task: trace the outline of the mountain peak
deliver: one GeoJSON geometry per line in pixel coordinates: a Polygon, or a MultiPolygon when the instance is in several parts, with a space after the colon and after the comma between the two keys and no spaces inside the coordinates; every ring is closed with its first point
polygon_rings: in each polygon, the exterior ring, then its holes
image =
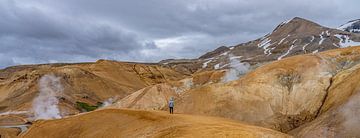
{"type": "Polygon", "coordinates": [[[298,32],[299,31],[304,31],[304,29],[310,29],[318,27],[322,27],[322,26],[316,23],[306,19],[298,17],[295,17],[290,20],[285,21],[281,23],[275,28],[273,32],[279,31],[280,32],[285,33],[289,33],[294,31],[298,32]]]}
{"type": "Polygon", "coordinates": [[[349,32],[356,33],[360,33],[360,19],[355,19],[357,20],[352,20],[344,24],[337,28],[337,29],[349,32]]]}
{"type": "Polygon", "coordinates": [[[292,19],[291,20],[303,21],[307,21],[312,22],[304,18],[299,17],[295,17],[292,19]]]}

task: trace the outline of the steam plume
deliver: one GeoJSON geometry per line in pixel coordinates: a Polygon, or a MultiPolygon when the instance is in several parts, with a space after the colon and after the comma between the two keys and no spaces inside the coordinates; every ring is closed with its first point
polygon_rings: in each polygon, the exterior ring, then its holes
{"type": "Polygon", "coordinates": [[[118,96],[114,96],[116,97],[112,97],[104,101],[101,107],[106,107],[111,105],[116,101],[118,100],[118,96]]]}
{"type": "Polygon", "coordinates": [[[360,117],[359,119],[360,111],[360,103],[359,101],[360,97],[360,93],[355,94],[357,95],[352,96],[346,104],[342,107],[340,111],[345,120],[342,123],[344,130],[341,132],[347,135],[353,135],[354,137],[359,136],[360,136],[360,131],[358,130],[360,127],[360,117]]]}
{"type": "Polygon", "coordinates": [[[40,79],[39,83],[39,87],[40,91],[38,96],[34,99],[32,107],[33,107],[34,114],[35,120],[42,119],[56,119],[61,118],[60,111],[58,107],[59,100],[58,100],[56,96],[58,96],[63,92],[63,88],[60,81],[60,78],[53,75],[45,75],[40,79]]]}
{"type": "Polygon", "coordinates": [[[239,79],[240,76],[248,72],[249,68],[250,68],[250,64],[245,62],[242,63],[241,61],[236,58],[231,58],[234,56],[230,54],[229,57],[230,62],[229,69],[226,73],[222,80],[223,82],[227,82],[239,79]]]}

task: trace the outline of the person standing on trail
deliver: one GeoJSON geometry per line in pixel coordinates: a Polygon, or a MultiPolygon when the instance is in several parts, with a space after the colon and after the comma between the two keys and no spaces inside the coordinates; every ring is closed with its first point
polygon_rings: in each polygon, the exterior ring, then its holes
{"type": "Polygon", "coordinates": [[[173,114],[174,103],[174,99],[175,98],[171,97],[169,103],[170,114],[173,114]]]}

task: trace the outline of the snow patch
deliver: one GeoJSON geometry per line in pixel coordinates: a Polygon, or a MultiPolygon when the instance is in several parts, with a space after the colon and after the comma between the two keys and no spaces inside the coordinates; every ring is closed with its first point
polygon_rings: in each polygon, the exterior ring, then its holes
{"type": "Polygon", "coordinates": [[[279,57],[278,58],[277,60],[281,60],[281,59],[289,54],[292,49],[296,47],[295,45],[291,45],[291,46],[287,52],[279,57]]]}
{"type": "Polygon", "coordinates": [[[243,56],[233,56],[229,57],[231,61],[233,59],[238,59],[242,57],[243,56]]]}
{"type": "Polygon", "coordinates": [[[360,29],[351,29],[348,31],[355,33],[360,33],[360,29]]]}
{"type": "Polygon", "coordinates": [[[313,42],[315,38],[315,36],[312,36],[311,40],[309,41],[312,42],[313,42]]]}
{"type": "Polygon", "coordinates": [[[220,69],[221,69],[229,65],[230,64],[225,64],[221,66],[220,69]]]}
{"type": "Polygon", "coordinates": [[[215,66],[214,64],[214,69],[219,69],[220,68],[220,64],[216,64],[215,66]]]}
{"type": "Polygon", "coordinates": [[[318,50],[316,50],[311,53],[313,54],[318,53],[318,50]]]}
{"type": "Polygon", "coordinates": [[[271,49],[269,49],[269,46],[273,45],[269,42],[271,42],[271,39],[265,37],[261,39],[262,41],[258,44],[258,48],[259,47],[264,49],[264,54],[269,55],[271,54],[271,50],[270,52],[271,49]]]}
{"type": "Polygon", "coordinates": [[[348,31],[356,33],[360,33],[360,29],[351,29],[348,31]]]}
{"type": "Polygon", "coordinates": [[[208,63],[212,62],[212,59],[209,60],[205,62],[204,61],[202,68],[206,68],[208,65],[208,63]]]}
{"type": "Polygon", "coordinates": [[[358,42],[352,41],[348,35],[340,34],[335,34],[334,36],[338,38],[339,40],[340,38],[339,44],[340,48],[342,48],[352,46],[356,46],[360,45],[360,42],[358,42]]]}
{"type": "Polygon", "coordinates": [[[349,22],[344,24],[337,28],[337,29],[345,31],[346,29],[347,28],[353,26],[351,25],[357,21],[351,21],[349,22]]]}
{"type": "Polygon", "coordinates": [[[305,51],[307,46],[315,40],[315,36],[311,36],[310,42],[306,44],[303,46],[302,50],[305,51]]]}
{"type": "Polygon", "coordinates": [[[292,19],[284,21],[279,25],[282,26],[290,22],[292,19]]]}
{"type": "Polygon", "coordinates": [[[359,18],[358,20],[349,21],[348,23],[344,24],[337,28],[338,29],[343,31],[347,31],[351,32],[356,33],[360,32],[360,28],[354,28],[354,24],[358,22],[360,22],[359,18]]]}
{"type": "Polygon", "coordinates": [[[298,40],[296,39],[291,43],[293,44],[298,40]]]}
{"type": "Polygon", "coordinates": [[[304,45],[302,49],[303,49],[304,52],[306,48],[306,46],[307,46],[311,43],[308,43],[304,45]]]}
{"type": "Polygon", "coordinates": [[[219,55],[219,56],[223,56],[228,55],[229,51],[228,51],[226,52],[225,52],[219,55]]]}
{"type": "Polygon", "coordinates": [[[319,41],[319,45],[321,45],[326,38],[323,37],[324,33],[323,31],[320,35],[319,35],[321,40],[319,41]]]}
{"type": "Polygon", "coordinates": [[[291,35],[287,35],[287,36],[281,39],[278,44],[281,44],[284,40],[290,36],[291,35]]]}
{"type": "Polygon", "coordinates": [[[327,29],[326,34],[328,37],[331,35],[329,31],[327,29]]]}

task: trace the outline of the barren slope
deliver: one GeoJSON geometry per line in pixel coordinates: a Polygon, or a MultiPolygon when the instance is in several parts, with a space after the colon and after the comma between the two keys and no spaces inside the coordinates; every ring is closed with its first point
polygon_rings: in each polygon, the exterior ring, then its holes
{"type": "Polygon", "coordinates": [[[58,120],[42,121],[37,122],[30,128],[28,132],[22,135],[24,137],[54,137],[52,138],[61,137],[272,137],[276,138],[285,137],[290,137],[290,136],[269,129],[246,125],[241,124],[233,121],[219,118],[184,115],[178,114],[170,115],[164,112],[128,110],[122,109],[105,109],[107,110],[102,110],[58,120]]]}
{"type": "MultiPolygon", "coordinates": [[[[338,49],[320,53],[296,56],[273,62],[258,68],[244,76],[239,80],[228,83],[218,83],[198,86],[177,96],[175,112],[216,116],[235,119],[257,125],[275,129],[286,132],[314,119],[320,115],[321,111],[341,103],[332,101],[343,101],[351,95],[350,90],[345,93],[339,93],[333,94],[328,91],[338,83],[334,77],[340,72],[344,71],[356,65],[360,62],[360,47],[351,47],[353,48],[338,49]]],[[[149,102],[145,102],[137,105],[136,109],[151,109],[146,106],[152,104],[149,102]]],[[[160,93],[158,94],[151,94],[152,99],[166,93],[153,89],[152,93],[160,93]]],[[[137,94],[137,101],[146,101],[149,97],[137,94]]],[[[159,100],[164,106],[158,109],[163,109],[166,104],[166,100],[159,100]]],[[[131,103],[128,98],[127,101],[119,100],[125,103],[131,103]]]]}
{"type": "Polygon", "coordinates": [[[167,103],[171,96],[172,97],[178,98],[178,95],[173,87],[167,84],[158,84],[156,85],[147,87],[140,90],[122,99],[111,107],[124,108],[140,109],[149,110],[163,110],[167,109],[167,103]]]}
{"type": "Polygon", "coordinates": [[[221,82],[221,78],[224,76],[225,72],[223,69],[218,71],[205,71],[193,74],[192,77],[187,78],[179,81],[175,81],[171,82],[158,84],[146,87],[131,94],[121,99],[111,107],[122,108],[140,109],[145,110],[167,110],[168,101],[172,96],[176,99],[180,99],[182,94],[186,91],[193,89],[197,87],[200,87],[211,84],[221,82]]]}
{"type": "MultiPolygon", "coordinates": [[[[289,131],[315,119],[330,108],[334,108],[347,101],[357,87],[358,78],[353,71],[359,66],[360,58],[360,47],[350,47],[352,48],[337,49],[320,53],[296,56],[273,62],[258,68],[242,77],[241,79],[228,83],[217,83],[204,85],[201,81],[195,81],[200,85],[182,93],[178,94],[172,89],[167,89],[168,91],[164,89],[147,88],[149,93],[138,92],[128,96],[134,98],[125,98],[119,101],[122,105],[133,103],[137,109],[144,109],[148,110],[161,109],[166,109],[166,98],[175,95],[176,99],[175,106],[175,112],[181,113],[207,115],[223,117],[238,120],[252,124],[275,129],[285,132],[289,131]],[[152,108],[153,100],[148,99],[163,99],[161,100],[155,100],[162,106],[154,106],[162,108],[152,108]]],[[[120,107],[128,107],[130,106],[117,106],[120,107]]],[[[209,79],[209,75],[205,75],[209,79]]]]}
{"type": "Polygon", "coordinates": [[[321,113],[318,118],[313,121],[302,126],[290,132],[298,137],[305,137],[303,138],[316,137],[360,137],[360,133],[358,130],[360,126],[360,120],[358,116],[360,112],[360,92],[359,94],[360,86],[360,64],[359,64],[351,68],[343,71],[337,74],[333,79],[333,84],[330,88],[326,99],[321,109],[321,113]]]}
{"type": "MultiPolygon", "coordinates": [[[[253,124],[275,129],[285,132],[297,127],[316,118],[320,113],[320,109],[325,101],[329,88],[333,83],[332,79],[338,72],[356,65],[360,60],[360,47],[354,47],[350,48],[333,50],[317,54],[313,54],[291,57],[262,66],[238,80],[225,84],[220,83],[216,84],[208,85],[185,92],[177,102],[177,106],[175,111],[184,113],[217,116],[239,120],[253,124]]],[[[344,97],[348,97],[349,94],[344,94],[344,97]]]]}
{"type": "Polygon", "coordinates": [[[95,63],[71,64],[59,64],[37,65],[10,67],[0,71],[0,112],[11,111],[30,111],[33,99],[38,95],[39,89],[39,79],[46,74],[54,74],[55,76],[60,78],[61,85],[63,86],[63,92],[57,97],[60,101],[60,107],[63,115],[72,114],[79,112],[75,105],[77,101],[84,102],[92,105],[96,105],[96,103],[101,102],[109,98],[117,96],[118,98],[122,98],[138,90],[151,85],[172,81],[179,80],[185,77],[185,75],[167,68],[161,67],[155,64],[128,63],[102,60],[95,63]]]}

